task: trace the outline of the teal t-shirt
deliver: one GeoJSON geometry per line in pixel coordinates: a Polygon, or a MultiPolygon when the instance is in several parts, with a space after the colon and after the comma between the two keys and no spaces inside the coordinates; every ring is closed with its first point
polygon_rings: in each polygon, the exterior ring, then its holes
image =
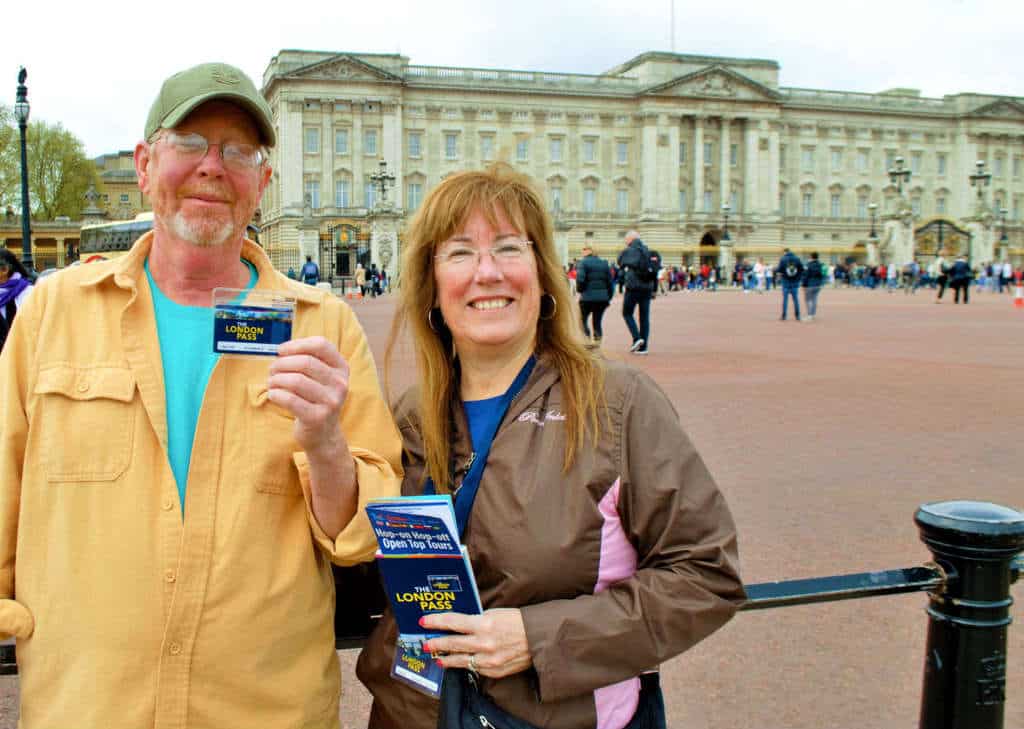
{"type": "MultiPolygon", "coordinates": [[[[168,439],[168,459],[176,482],[183,516],[187,482],[195,431],[207,384],[219,357],[213,350],[213,332],[212,301],[210,307],[180,305],[168,298],[160,291],[151,274],[147,259],[144,266],[152,295],[164,376],[168,439]]],[[[242,259],[251,272],[246,289],[254,287],[259,276],[253,264],[242,259]]]]}

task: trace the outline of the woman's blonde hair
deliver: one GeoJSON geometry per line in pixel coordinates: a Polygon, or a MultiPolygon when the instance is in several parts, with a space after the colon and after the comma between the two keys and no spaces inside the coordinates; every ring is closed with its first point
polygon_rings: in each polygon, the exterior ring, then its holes
{"type": "Polygon", "coordinates": [[[541,292],[553,300],[553,307],[541,305],[537,326],[535,355],[558,370],[562,382],[567,443],[563,467],[569,469],[589,432],[596,438],[599,426],[598,409],[603,403],[604,370],[600,360],[585,348],[580,332],[577,305],[571,296],[563,269],[555,250],[551,221],[541,197],[529,178],[505,164],[496,164],[482,171],[464,171],[447,177],[427,195],[406,230],[399,283],[398,309],[391,328],[385,358],[385,381],[390,382],[391,356],[405,329],[411,331],[417,362],[420,389],[419,412],[428,474],[441,492],[447,490],[451,476],[449,464],[453,423],[451,407],[457,401],[458,387],[451,334],[434,308],[438,297],[434,271],[434,256],[438,246],[461,230],[471,213],[478,210],[497,228],[497,211],[502,211],[515,228],[532,241],[541,292]]]}

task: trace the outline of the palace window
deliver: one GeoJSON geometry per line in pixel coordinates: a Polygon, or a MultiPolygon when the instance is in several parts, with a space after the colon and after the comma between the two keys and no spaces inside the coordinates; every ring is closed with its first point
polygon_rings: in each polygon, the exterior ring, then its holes
{"type": "Polygon", "coordinates": [[[618,189],[616,193],[616,209],[618,214],[623,215],[628,214],[629,210],[629,191],[625,189],[618,189]]]}
{"type": "MultiPolygon", "coordinates": [[[[483,135],[481,138],[481,157],[482,161],[489,161],[493,160],[494,152],[494,135],[483,135]]],[[[454,146],[454,134],[453,137],[453,148],[454,146]]]]}
{"type": "Polygon", "coordinates": [[[802,205],[801,214],[805,217],[811,217],[813,214],[813,194],[808,192],[802,194],[802,205]]]}
{"type": "Polygon", "coordinates": [[[621,165],[627,164],[628,158],[628,142],[624,141],[618,141],[616,147],[617,159],[617,163],[621,165]]]}
{"type": "Polygon", "coordinates": [[[857,196],[857,217],[860,219],[866,219],[868,216],[868,197],[862,194],[857,196]]]}
{"type": "Polygon", "coordinates": [[[593,213],[596,209],[596,190],[592,188],[586,188],[584,191],[583,207],[585,213],[593,213]]]}
{"type": "Polygon", "coordinates": [[[348,130],[340,129],[335,130],[335,154],[340,155],[346,155],[349,151],[349,137],[348,130]]]}
{"type": "Polygon", "coordinates": [[[681,214],[685,214],[687,211],[687,194],[686,190],[679,190],[678,201],[678,209],[681,214]]]}
{"type": "Polygon", "coordinates": [[[444,137],[445,145],[445,158],[451,160],[457,158],[458,154],[458,145],[457,147],[458,135],[455,133],[445,133],[444,137]]]}
{"type": "Polygon", "coordinates": [[[705,166],[711,166],[713,163],[713,142],[704,142],[703,147],[703,160],[705,166]]]}
{"type": "Polygon", "coordinates": [[[730,156],[730,166],[735,168],[738,164],[738,144],[731,144],[729,152],[730,156]]]}
{"type": "Polygon", "coordinates": [[[738,193],[735,191],[731,191],[729,199],[730,208],[733,213],[740,213],[739,206],[738,193]]]}
{"type": "Polygon", "coordinates": [[[305,184],[305,193],[310,202],[311,208],[318,209],[321,207],[320,202],[320,185],[318,180],[307,180],[305,184]]]}
{"type": "Polygon", "coordinates": [[[936,200],[936,210],[937,214],[942,215],[946,213],[946,197],[938,197],[936,200]]]}
{"type": "Polygon", "coordinates": [[[713,195],[711,191],[705,189],[703,196],[703,205],[705,213],[711,213],[713,206],[713,195]]]}
{"type": "Polygon", "coordinates": [[[422,183],[414,182],[410,182],[407,186],[407,206],[409,210],[413,210],[417,209],[422,201],[423,193],[423,188],[422,183]]]}
{"type": "Polygon", "coordinates": [[[350,207],[350,184],[348,180],[337,180],[335,184],[335,206],[339,208],[346,208],[350,207]]]}
{"type": "Polygon", "coordinates": [[[561,187],[551,187],[551,210],[557,211],[562,209],[562,191],[561,187]]]}
{"type": "Polygon", "coordinates": [[[549,145],[550,157],[550,162],[562,162],[562,150],[563,140],[560,138],[552,138],[549,145]]]}
{"type": "Polygon", "coordinates": [[[365,155],[377,155],[377,130],[373,129],[364,130],[363,147],[363,151],[365,155]]]}
{"type": "Polygon", "coordinates": [[[832,193],[830,197],[830,213],[831,217],[836,218],[841,217],[841,198],[839,194],[832,193]]]}
{"type": "Polygon", "coordinates": [[[685,164],[687,159],[687,144],[684,142],[679,142],[679,164],[685,164]]]}
{"type": "Polygon", "coordinates": [[[921,172],[922,156],[922,152],[914,152],[911,154],[910,165],[910,169],[913,174],[918,174],[921,172]]]}
{"type": "Polygon", "coordinates": [[[801,169],[804,171],[814,171],[815,153],[815,147],[803,147],[801,150],[801,169]]]}
{"type": "Polygon", "coordinates": [[[525,139],[518,139],[516,146],[516,160],[520,162],[524,162],[528,161],[528,156],[529,142],[525,139]]]}
{"type": "Polygon", "coordinates": [[[374,207],[376,200],[376,185],[371,181],[366,181],[364,184],[364,200],[365,207],[370,208],[374,207]]]}
{"type": "Polygon", "coordinates": [[[997,156],[994,158],[993,175],[996,177],[1002,177],[1004,172],[1004,158],[1001,156],[997,156]]]}
{"type": "Polygon", "coordinates": [[[596,141],[593,139],[585,139],[583,143],[583,161],[589,163],[595,162],[596,158],[596,141]]]}
{"type": "Polygon", "coordinates": [[[842,169],[842,158],[843,154],[841,149],[832,149],[831,152],[831,169],[837,171],[842,169]]]}
{"type": "Polygon", "coordinates": [[[944,153],[937,153],[937,175],[946,175],[947,159],[947,155],[944,153]]]}
{"type": "Polygon", "coordinates": [[[421,157],[421,146],[422,134],[419,132],[410,132],[408,136],[408,154],[410,157],[417,158],[421,157]]]}
{"type": "Polygon", "coordinates": [[[320,152],[320,129],[310,127],[304,129],[304,152],[307,154],[315,154],[320,152]]]}
{"type": "Polygon", "coordinates": [[[861,148],[857,153],[857,159],[856,166],[858,172],[864,173],[869,170],[869,151],[861,148]]]}

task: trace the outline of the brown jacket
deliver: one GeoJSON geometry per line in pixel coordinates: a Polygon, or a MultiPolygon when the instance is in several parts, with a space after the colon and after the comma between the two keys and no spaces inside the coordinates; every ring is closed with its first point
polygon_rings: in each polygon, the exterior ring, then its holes
{"type": "MultiPolygon", "coordinates": [[[[561,387],[557,370],[539,361],[519,397],[513,403],[496,435],[464,538],[469,550],[484,607],[521,607],[533,662],[532,669],[503,679],[484,681],[483,688],[505,710],[546,729],[583,729],[597,726],[599,711],[596,689],[628,679],[690,648],[729,620],[745,596],[740,582],[735,527],[725,502],[664,393],[646,374],[609,362],[605,389],[609,413],[597,442],[589,441],[568,473],[562,471],[565,438],[561,387]],[[599,587],[608,563],[609,522],[620,523],[622,533],[636,559],[636,575],[599,587]]],[[[394,620],[386,614],[358,660],[357,675],[376,697],[369,725],[373,728],[434,729],[437,703],[389,677],[396,635],[394,620]]],[[[425,477],[423,448],[416,422],[416,392],[409,392],[397,404],[395,415],[405,446],[403,494],[421,494],[425,477]]],[[[464,412],[457,406],[454,462],[460,480],[471,449],[464,412]]]]}

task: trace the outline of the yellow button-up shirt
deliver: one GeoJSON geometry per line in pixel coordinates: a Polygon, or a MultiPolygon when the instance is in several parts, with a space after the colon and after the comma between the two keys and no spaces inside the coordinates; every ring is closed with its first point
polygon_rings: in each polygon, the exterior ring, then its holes
{"type": "Polygon", "coordinates": [[[399,493],[401,441],[383,398],[365,335],[351,310],[333,295],[295,283],[275,271],[261,249],[247,241],[241,254],[259,269],[258,289],[286,289],[298,298],[292,337],[323,335],[334,342],[351,367],[349,390],[340,423],[356,462],[360,504],[355,518],[333,541],[323,533],[312,514],[307,462],[292,435],[294,419],[267,400],[268,357],[222,357],[207,384],[195,435],[183,518],[168,458],[163,375],[151,295],[142,265],[153,241],[150,233],[121,259],[70,269],[41,282],[20,312],[0,359],[0,638],[16,636],[21,682],[21,729],[256,728],[337,729],[340,676],[333,641],[334,587],[329,563],[349,564],[371,558],[376,545],[363,508],[368,499],[399,493]]]}

